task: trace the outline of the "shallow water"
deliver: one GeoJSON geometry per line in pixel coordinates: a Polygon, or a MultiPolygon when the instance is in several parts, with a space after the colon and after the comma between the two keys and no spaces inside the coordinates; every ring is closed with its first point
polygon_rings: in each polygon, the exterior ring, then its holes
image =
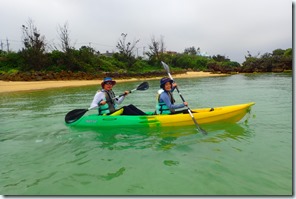
{"type": "MultiPolygon", "coordinates": [[[[223,77],[211,77],[184,79],[176,79],[180,90],[191,108],[223,106],[252,102],[256,102],[250,114],[236,124],[224,124],[202,126],[209,134],[204,136],[196,131],[194,126],[168,128],[134,129],[129,128],[115,129],[93,129],[83,130],[68,128],[64,123],[64,115],[71,110],[81,108],[88,108],[98,86],[87,86],[76,88],[63,88],[40,91],[9,93],[0,94],[0,108],[1,112],[0,129],[0,194],[5,195],[167,195],[292,195],[292,74],[270,74],[235,75],[223,77]]],[[[151,79],[149,91],[136,91],[128,96],[122,105],[133,104],[145,111],[152,111],[155,106],[155,98],[160,82],[151,79]]],[[[142,81],[119,83],[114,87],[116,94],[137,87],[142,81]]],[[[175,93],[176,103],[181,103],[179,96],[175,93]]]]}

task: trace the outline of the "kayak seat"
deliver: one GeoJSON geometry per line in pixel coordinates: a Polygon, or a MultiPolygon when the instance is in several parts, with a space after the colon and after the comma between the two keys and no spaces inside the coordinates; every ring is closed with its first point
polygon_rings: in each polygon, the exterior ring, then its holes
{"type": "Polygon", "coordinates": [[[122,114],[124,110],[125,109],[121,108],[119,109],[114,112],[109,115],[111,116],[117,116],[122,114]]]}

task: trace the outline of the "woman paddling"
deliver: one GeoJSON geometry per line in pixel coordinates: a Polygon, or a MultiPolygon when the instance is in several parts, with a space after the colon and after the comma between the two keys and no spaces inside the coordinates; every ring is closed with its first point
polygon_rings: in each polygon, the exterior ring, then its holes
{"type": "Polygon", "coordinates": [[[187,101],[182,104],[174,104],[175,102],[172,92],[173,92],[177,85],[177,84],[172,82],[174,81],[169,78],[165,77],[160,80],[160,88],[162,88],[161,92],[158,96],[158,98],[156,108],[156,113],[159,114],[166,114],[177,113],[175,109],[178,109],[183,108],[188,105],[187,101]]]}
{"type": "MultiPolygon", "coordinates": [[[[90,109],[97,107],[98,107],[98,111],[99,115],[108,115],[113,113],[118,110],[116,106],[120,104],[124,101],[125,97],[125,96],[129,94],[129,91],[125,91],[123,96],[122,96],[118,98],[115,97],[115,94],[112,89],[113,87],[116,83],[111,77],[106,77],[101,84],[102,88],[102,90],[101,90],[96,93],[90,106],[90,109]]],[[[134,106],[134,105],[130,104],[130,105],[122,107],[123,111],[122,115],[145,115],[145,113],[134,106]]]]}

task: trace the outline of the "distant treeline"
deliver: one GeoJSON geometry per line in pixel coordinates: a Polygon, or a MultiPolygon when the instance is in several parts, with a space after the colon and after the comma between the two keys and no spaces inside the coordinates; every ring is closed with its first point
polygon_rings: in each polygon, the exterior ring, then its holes
{"type": "MultiPolygon", "coordinates": [[[[90,74],[95,77],[103,75],[107,73],[122,74],[133,76],[136,74],[149,74],[158,73],[162,68],[159,61],[163,61],[170,65],[174,72],[191,70],[196,71],[206,71],[216,73],[222,73],[245,72],[249,73],[256,72],[281,72],[285,70],[292,70],[292,49],[276,49],[272,52],[261,55],[252,56],[249,51],[245,57],[245,61],[241,64],[235,61],[232,61],[223,55],[205,56],[201,55],[199,48],[191,47],[187,48],[181,53],[171,52],[165,51],[163,38],[161,37],[158,41],[153,37],[148,47],[150,49],[146,52],[144,57],[135,57],[134,51],[139,40],[132,42],[126,42],[127,34],[122,34],[120,39],[117,44],[118,52],[112,53],[101,53],[89,46],[82,46],[79,50],[70,45],[69,32],[67,24],[59,29],[59,35],[61,42],[61,51],[56,48],[50,51],[46,50],[48,45],[45,41],[45,36],[42,36],[34,25],[32,21],[29,21],[28,26],[22,25],[24,47],[17,52],[10,51],[8,52],[0,50],[0,79],[6,80],[10,76],[24,74],[49,73],[52,79],[56,79],[53,74],[65,73],[72,74],[90,74]]],[[[28,81],[36,79],[27,78],[28,81]]],[[[15,80],[11,77],[10,80],[15,80]]]]}

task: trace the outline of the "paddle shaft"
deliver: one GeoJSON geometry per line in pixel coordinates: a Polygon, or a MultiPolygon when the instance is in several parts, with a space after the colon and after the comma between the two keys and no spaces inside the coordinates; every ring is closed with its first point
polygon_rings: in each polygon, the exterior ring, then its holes
{"type": "MultiPolygon", "coordinates": [[[[136,88],[129,91],[129,93],[131,93],[137,90],[147,90],[149,88],[149,84],[146,82],[141,83],[137,88],[136,88]]],[[[120,95],[113,98],[111,99],[114,100],[114,99],[127,95],[124,93],[120,95]]]]}
{"type": "MultiPolygon", "coordinates": [[[[192,113],[190,108],[189,108],[187,104],[186,106],[191,117],[196,126],[199,131],[206,135],[208,133],[200,127],[197,122],[192,113]]],[[[182,95],[177,86],[175,87],[179,95],[183,102],[185,102],[185,100],[182,95]]],[[[169,71],[167,71],[168,75],[169,75],[170,79],[174,81],[174,80],[169,71]]]]}
{"type": "MultiPolygon", "coordinates": [[[[111,99],[114,99],[127,95],[124,93],[120,95],[113,98],[111,99]]],[[[128,92],[131,93],[137,90],[136,88],[131,90],[128,92]]]]}
{"type": "MultiPolygon", "coordinates": [[[[113,99],[106,102],[108,102],[118,98],[126,95],[124,92],[123,94],[121,94],[112,98],[113,99]]],[[[133,89],[128,92],[131,93],[137,90],[138,89],[133,89]]]]}

